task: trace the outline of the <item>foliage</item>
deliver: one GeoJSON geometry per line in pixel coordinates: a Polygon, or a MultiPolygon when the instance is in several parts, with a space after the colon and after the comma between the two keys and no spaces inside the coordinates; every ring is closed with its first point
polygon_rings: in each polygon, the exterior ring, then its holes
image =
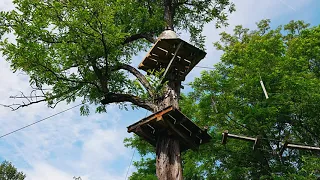
{"type": "Polygon", "coordinates": [[[145,158],[147,159],[142,158],[141,161],[137,162],[134,162],[134,166],[139,167],[140,167],[137,172],[135,172],[130,176],[130,180],[155,180],[159,179],[157,178],[155,173],[156,169],[155,164],[156,163],[154,158],[145,158]]]}
{"type": "Polygon", "coordinates": [[[184,166],[184,179],[317,179],[320,175],[319,163],[320,163],[319,152],[293,149],[286,149],[281,158],[278,154],[284,141],[312,146],[319,146],[320,128],[319,130],[320,80],[319,72],[320,64],[320,26],[312,27],[302,21],[292,21],[288,24],[274,29],[270,29],[270,20],[261,20],[257,25],[257,29],[251,31],[241,26],[236,26],[232,34],[222,33],[220,41],[214,44],[218,49],[224,52],[219,63],[215,66],[215,70],[202,72],[200,77],[195,79],[192,85],[193,91],[182,97],[181,106],[183,112],[201,127],[208,126],[208,131],[213,137],[212,142],[201,146],[197,152],[189,151],[182,155],[184,166]],[[225,129],[234,134],[239,134],[253,137],[262,136],[261,143],[255,152],[252,148],[254,143],[230,139],[225,146],[221,145],[221,134],[225,129]],[[265,98],[259,80],[264,82],[269,98],[265,98]]]}
{"type": "MultiPolygon", "coordinates": [[[[125,107],[122,102],[129,102],[137,106],[152,110],[152,89],[141,73],[128,65],[137,53],[149,49],[150,45],[163,30],[168,23],[173,22],[172,26],[178,30],[190,32],[193,44],[203,45],[203,36],[200,35],[204,24],[217,19],[217,26],[226,25],[226,12],[234,12],[234,5],[227,0],[220,1],[208,0],[197,1],[193,0],[149,0],[145,1],[137,0],[89,0],[85,1],[77,0],[13,0],[16,9],[9,12],[0,11],[0,35],[2,39],[0,43],[0,49],[10,64],[13,71],[22,71],[30,76],[30,84],[33,88],[30,97],[23,94],[15,98],[24,99],[23,103],[10,106],[13,110],[40,102],[47,102],[49,106],[54,108],[60,101],[72,102],[81,96],[83,103],[98,105],[96,112],[106,112],[106,105],[110,103],[120,103],[120,107],[125,107]],[[135,76],[147,91],[150,102],[140,97],[144,95],[136,86],[136,82],[124,71],[128,71],[135,76]],[[167,5],[172,15],[172,21],[164,18],[167,5]],[[14,35],[15,41],[5,38],[9,34],[14,35]]],[[[81,109],[82,114],[87,115],[89,108],[84,105],[81,109]]]]}
{"type": "Polygon", "coordinates": [[[5,161],[0,164],[0,179],[3,180],[24,180],[26,176],[25,175],[23,172],[18,172],[18,170],[10,163],[6,161],[5,161]]]}
{"type": "Polygon", "coordinates": [[[135,135],[133,137],[127,138],[124,139],[124,143],[126,147],[137,147],[137,149],[140,155],[145,156],[149,154],[149,153],[154,151],[155,149],[147,142],[142,139],[139,138],[139,136],[135,135]]]}

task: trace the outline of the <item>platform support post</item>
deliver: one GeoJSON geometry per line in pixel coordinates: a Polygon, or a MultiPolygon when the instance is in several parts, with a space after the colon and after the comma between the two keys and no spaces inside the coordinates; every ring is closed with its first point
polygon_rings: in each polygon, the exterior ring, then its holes
{"type": "MultiPolygon", "coordinates": [[[[178,139],[170,135],[172,133],[168,131],[163,131],[158,137],[156,145],[156,173],[159,180],[182,180],[183,178],[180,144],[178,139]]],[[[158,107],[155,111],[161,110],[169,106],[173,106],[175,108],[179,110],[178,101],[180,94],[181,82],[174,81],[169,79],[166,89],[166,95],[164,99],[160,102],[158,102],[158,107]]]]}
{"type": "Polygon", "coordinates": [[[167,133],[162,134],[164,135],[159,136],[156,147],[156,156],[157,154],[156,163],[156,171],[158,179],[163,180],[181,180],[183,179],[182,172],[181,158],[179,141],[175,137],[171,136],[167,133]]]}

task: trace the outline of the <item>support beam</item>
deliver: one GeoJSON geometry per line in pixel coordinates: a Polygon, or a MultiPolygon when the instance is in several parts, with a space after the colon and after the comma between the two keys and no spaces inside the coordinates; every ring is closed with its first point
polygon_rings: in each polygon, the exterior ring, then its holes
{"type": "Polygon", "coordinates": [[[225,137],[225,143],[228,136],[229,137],[234,139],[238,139],[248,141],[256,141],[256,138],[244,136],[239,135],[229,134],[228,132],[223,132],[225,133],[222,133],[224,139],[225,137]]]}
{"type": "Polygon", "coordinates": [[[222,140],[222,144],[225,145],[227,141],[228,133],[228,132],[226,129],[223,134],[222,132],[223,137],[222,140]]]}
{"type": "Polygon", "coordinates": [[[166,69],[163,76],[165,78],[166,77],[168,72],[172,67],[172,65],[177,56],[177,52],[178,53],[180,49],[183,44],[183,41],[181,41],[178,45],[176,50],[175,51],[175,52],[166,69]]]}
{"type": "Polygon", "coordinates": [[[283,145],[279,152],[279,156],[282,157],[284,151],[287,147],[288,146],[288,142],[286,140],[283,144],[283,145]]]}
{"type": "MultiPolygon", "coordinates": [[[[258,145],[260,137],[258,135],[257,138],[250,137],[238,135],[230,134],[229,135],[228,131],[224,131],[224,133],[222,133],[223,137],[222,138],[222,144],[226,144],[228,136],[229,137],[235,139],[243,140],[246,141],[250,141],[255,142],[254,146],[253,147],[254,150],[258,148],[256,146],[258,145]]],[[[310,146],[301,145],[295,144],[289,144],[288,142],[284,142],[283,146],[280,150],[279,152],[279,156],[282,157],[283,153],[286,148],[296,149],[303,150],[311,150],[320,151],[320,147],[310,146]]]]}
{"type": "Polygon", "coordinates": [[[320,147],[308,146],[293,144],[289,144],[288,143],[287,148],[295,149],[308,150],[316,150],[320,151],[320,147]]]}
{"type": "Polygon", "coordinates": [[[261,137],[259,136],[258,135],[255,139],[255,142],[253,148],[254,151],[257,150],[258,146],[260,145],[260,141],[261,137]]]}
{"type": "Polygon", "coordinates": [[[190,139],[189,141],[190,137],[188,137],[175,128],[173,124],[171,122],[167,121],[166,122],[171,129],[173,132],[174,130],[174,133],[181,137],[181,138],[184,142],[185,143],[192,149],[197,149],[198,146],[192,141],[190,139]]]}

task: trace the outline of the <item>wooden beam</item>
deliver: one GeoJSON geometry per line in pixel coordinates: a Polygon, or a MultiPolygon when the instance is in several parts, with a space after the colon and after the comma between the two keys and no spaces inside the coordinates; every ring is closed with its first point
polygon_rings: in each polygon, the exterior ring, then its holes
{"type": "Polygon", "coordinates": [[[222,144],[226,144],[228,135],[228,131],[226,130],[221,134],[223,135],[222,140],[222,144]]]}
{"type": "Polygon", "coordinates": [[[235,139],[238,139],[248,141],[256,141],[256,138],[243,136],[240,135],[228,134],[228,137],[235,139]]]}
{"type": "Polygon", "coordinates": [[[198,146],[192,141],[190,141],[191,137],[185,135],[175,128],[175,126],[169,121],[165,121],[173,132],[179,136],[180,136],[181,139],[192,149],[197,149],[198,146]]]}
{"type": "Polygon", "coordinates": [[[128,132],[132,132],[138,127],[145,124],[149,123],[154,120],[156,119],[157,121],[162,120],[162,117],[163,115],[168,113],[174,109],[172,108],[174,107],[170,106],[169,107],[150,116],[145,118],[138,122],[129,126],[128,128],[127,126],[128,131],[127,129],[128,132]]]}
{"type": "MultiPolygon", "coordinates": [[[[226,144],[227,138],[229,137],[234,139],[238,139],[248,141],[254,141],[255,143],[253,147],[254,151],[255,150],[257,145],[258,145],[260,137],[258,135],[257,138],[250,137],[238,135],[230,134],[228,134],[228,131],[224,131],[226,132],[222,133],[223,137],[222,140],[222,144],[226,144]]],[[[310,146],[300,145],[294,144],[290,144],[287,142],[285,142],[279,152],[279,156],[282,157],[283,153],[286,148],[296,149],[307,150],[313,150],[320,151],[320,147],[310,146]]]]}
{"type": "Polygon", "coordinates": [[[287,144],[287,148],[297,149],[310,150],[316,150],[320,151],[320,147],[308,146],[301,145],[291,144],[287,144]]]}
{"type": "Polygon", "coordinates": [[[152,135],[147,132],[144,131],[140,125],[139,128],[138,126],[135,130],[136,135],[137,134],[144,139],[150,143],[150,144],[155,145],[156,141],[156,140],[152,138],[152,135]]]}
{"type": "Polygon", "coordinates": [[[288,146],[288,142],[286,140],[283,144],[283,145],[279,152],[279,156],[282,157],[284,151],[287,147],[288,146]]]}
{"type": "Polygon", "coordinates": [[[254,142],[253,149],[254,151],[257,150],[258,147],[260,142],[261,137],[259,136],[258,135],[255,139],[255,144],[254,142]]]}
{"type": "Polygon", "coordinates": [[[180,48],[183,44],[183,41],[181,41],[178,45],[176,50],[175,51],[175,52],[166,69],[163,76],[165,78],[166,77],[168,72],[171,68],[171,66],[173,62],[176,58],[178,52],[180,48]]]}

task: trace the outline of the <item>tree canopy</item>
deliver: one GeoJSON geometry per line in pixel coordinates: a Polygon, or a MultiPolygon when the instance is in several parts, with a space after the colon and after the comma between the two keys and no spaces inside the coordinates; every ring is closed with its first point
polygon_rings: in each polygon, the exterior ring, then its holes
{"type": "Polygon", "coordinates": [[[6,161],[5,161],[0,164],[0,179],[3,180],[24,180],[26,176],[25,175],[23,172],[19,172],[12,164],[6,161]]]}
{"type": "MultiPolygon", "coordinates": [[[[10,105],[13,110],[40,102],[47,102],[49,107],[54,107],[61,101],[71,102],[80,97],[84,103],[97,105],[97,112],[105,112],[107,103],[118,103],[129,102],[136,106],[151,110],[155,109],[152,100],[156,95],[153,88],[145,77],[131,65],[132,59],[138,52],[147,50],[159,34],[166,29],[190,32],[191,41],[199,46],[203,47],[204,38],[201,34],[204,24],[215,19],[217,27],[227,24],[227,12],[234,12],[234,5],[227,0],[103,0],[89,0],[85,1],[75,0],[48,0],[44,1],[38,0],[14,0],[15,9],[8,12],[0,12],[0,35],[2,39],[0,43],[1,50],[6,59],[11,65],[12,71],[22,71],[30,76],[30,84],[33,90],[30,97],[24,94],[14,97],[24,99],[23,103],[10,105]],[[14,34],[15,42],[3,37],[8,34],[14,34]],[[132,80],[126,71],[136,76],[137,80],[132,80]]],[[[82,114],[89,114],[88,105],[84,105],[81,109],[82,114]]]]}
{"type": "MultiPolygon", "coordinates": [[[[274,29],[270,29],[270,20],[263,20],[258,23],[256,29],[250,30],[241,26],[236,26],[232,34],[222,33],[220,41],[214,44],[218,49],[223,51],[221,62],[215,65],[215,70],[202,72],[200,77],[195,79],[191,84],[193,91],[182,97],[180,106],[183,112],[200,126],[208,126],[208,131],[214,139],[209,143],[202,146],[197,152],[189,151],[183,154],[184,174],[185,179],[305,179],[317,179],[320,175],[320,152],[292,149],[286,149],[281,157],[278,154],[284,140],[293,143],[319,147],[320,143],[319,139],[320,133],[319,127],[320,83],[319,69],[320,65],[320,46],[319,42],[320,34],[320,26],[311,27],[303,21],[294,21],[274,29]],[[230,139],[225,146],[221,144],[222,134],[223,130],[229,130],[230,133],[254,137],[261,136],[261,144],[255,152],[252,148],[253,143],[230,139]],[[266,99],[260,84],[260,79],[264,82],[269,98],[266,99]]],[[[136,138],[127,141],[127,145],[135,147],[144,155],[154,152],[151,148],[136,138]]],[[[143,158],[141,162],[136,164],[140,176],[149,175],[148,166],[154,159],[143,158]]],[[[137,174],[133,174],[132,179],[137,179],[137,174]]]]}

